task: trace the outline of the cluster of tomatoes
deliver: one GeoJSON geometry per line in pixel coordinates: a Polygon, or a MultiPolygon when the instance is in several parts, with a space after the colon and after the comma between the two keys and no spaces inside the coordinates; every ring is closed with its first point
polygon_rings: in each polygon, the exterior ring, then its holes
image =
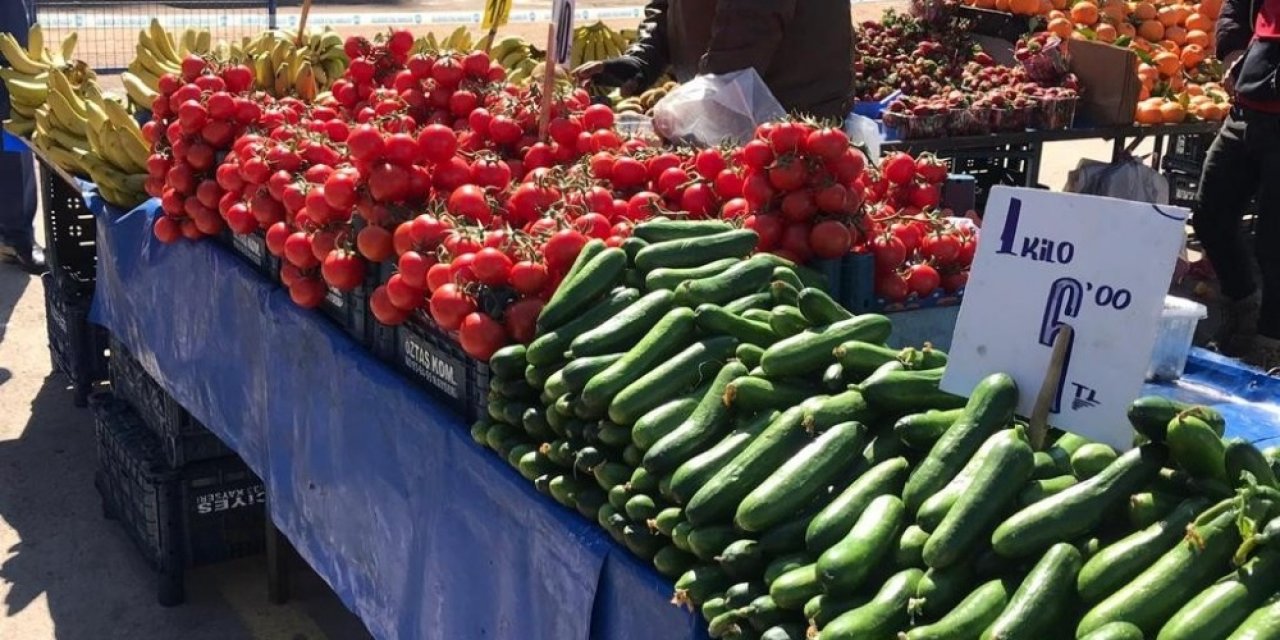
{"type": "Polygon", "coordinates": [[[870,184],[866,193],[869,204],[867,226],[869,241],[860,250],[873,254],[876,271],[875,290],[877,296],[891,303],[903,302],[913,295],[923,300],[940,289],[953,294],[964,288],[977,246],[977,234],[970,226],[954,224],[938,210],[941,183],[945,181],[948,171],[945,163],[929,155],[913,158],[905,153],[893,153],[882,159],[880,177],[870,184]]]}
{"type": "Polygon", "coordinates": [[[268,251],[283,259],[280,276],[294,302],[306,308],[320,306],[329,291],[369,290],[369,307],[379,323],[396,326],[418,315],[453,333],[470,356],[482,359],[511,341],[530,342],[537,316],[585,244],[596,237],[615,247],[629,237],[634,224],[659,214],[737,220],[760,235],[758,250],[775,252],[800,262],[874,249],[870,238],[889,226],[867,216],[866,201],[898,216],[937,206],[940,163],[920,170],[931,177],[897,182],[868,168],[842,131],[802,122],[766,123],[747,144],[698,150],[670,148],[619,132],[610,108],[592,104],[586,91],[558,87],[544,114],[538,89],[505,83],[505,71],[485,53],[416,52],[412,35],[398,30],[372,41],[353,36],[344,44],[352,64],[330,93],[311,104],[254,93],[249,69],[190,58],[181,77],[166,77],[149,133],[154,144],[150,191],[161,199],[166,214],[156,221],[155,233],[162,242],[218,234],[224,225],[236,234],[263,233],[268,251]]]}

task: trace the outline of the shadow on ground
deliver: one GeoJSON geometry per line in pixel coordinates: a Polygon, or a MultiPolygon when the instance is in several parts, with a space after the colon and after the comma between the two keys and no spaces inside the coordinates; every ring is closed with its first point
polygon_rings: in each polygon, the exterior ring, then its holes
{"type": "Polygon", "coordinates": [[[154,575],[118,522],[105,520],[91,479],[98,462],[91,412],[73,407],[62,380],[56,375],[47,377],[32,402],[31,418],[19,438],[0,442],[0,519],[17,532],[18,544],[0,551],[0,585],[8,592],[0,606],[0,638],[76,640],[326,640],[367,639],[363,626],[341,605],[323,583],[304,567],[295,570],[293,602],[278,607],[267,603],[263,556],[187,571],[187,604],[169,609],[156,605],[154,575]]]}

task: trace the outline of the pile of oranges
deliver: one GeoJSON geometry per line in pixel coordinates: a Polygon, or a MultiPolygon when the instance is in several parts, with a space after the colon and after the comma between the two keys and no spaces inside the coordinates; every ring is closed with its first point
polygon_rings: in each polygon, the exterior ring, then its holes
{"type": "Polygon", "coordinates": [[[1217,82],[1222,78],[1222,66],[1212,56],[1215,23],[1223,0],[1143,0],[1132,2],[1119,0],[963,0],[969,6],[1010,12],[1017,15],[1039,17],[1045,20],[1047,30],[1065,39],[1086,39],[1126,46],[1135,51],[1141,61],[1138,74],[1142,87],[1134,120],[1141,124],[1180,123],[1191,117],[1206,120],[1222,120],[1228,110],[1226,93],[1217,82]]]}

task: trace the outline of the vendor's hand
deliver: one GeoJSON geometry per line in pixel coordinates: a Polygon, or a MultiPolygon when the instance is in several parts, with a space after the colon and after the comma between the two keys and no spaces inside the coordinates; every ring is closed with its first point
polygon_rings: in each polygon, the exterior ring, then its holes
{"type": "Polygon", "coordinates": [[[642,79],[644,72],[644,63],[639,59],[633,56],[621,56],[610,60],[589,62],[579,67],[573,71],[574,80],[581,84],[591,83],[602,86],[619,87],[621,94],[625,97],[635,95],[643,90],[642,79]]]}

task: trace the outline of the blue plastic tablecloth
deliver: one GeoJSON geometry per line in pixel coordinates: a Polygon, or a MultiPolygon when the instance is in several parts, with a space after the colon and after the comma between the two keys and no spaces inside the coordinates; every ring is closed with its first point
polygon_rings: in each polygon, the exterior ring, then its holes
{"type": "Polygon", "coordinates": [[[608,538],[597,526],[545,498],[497,456],[471,442],[466,423],[411,386],[317,314],[294,307],[283,290],[267,282],[214,242],[161,245],[149,232],[159,208],[154,200],[129,213],[113,212],[92,191],[85,196],[98,218],[98,279],[92,319],[110,329],[181,404],[236,451],[266,481],[273,521],[377,638],[388,639],[620,640],[705,638],[703,620],[670,604],[671,585],[608,538]]]}
{"type": "MultiPolygon", "coordinates": [[[[214,242],[161,245],[149,231],[159,208],[155,200],[127,213],[113,211],[91,190],[85,196],[98,218],[98,279],[92,318],[114,333],[179,402],[244,458],[268,485],[272,520],[377,638],[418,639],[619,640],[705,638],[703,620],[669,604],[670,584],[613,542],[593,524],[540,495],[498,457],[471,442],[465,423],[403,380],[317,314],[294,307],[283,290],[267,282],[214,242]]],[[[1196,349],[1182,381],[1148,386],[1147,391],[1217,407],[1228,417],[1229,433],[1265,444],[1280,442],[1280,381],[1196,349]]]]}

